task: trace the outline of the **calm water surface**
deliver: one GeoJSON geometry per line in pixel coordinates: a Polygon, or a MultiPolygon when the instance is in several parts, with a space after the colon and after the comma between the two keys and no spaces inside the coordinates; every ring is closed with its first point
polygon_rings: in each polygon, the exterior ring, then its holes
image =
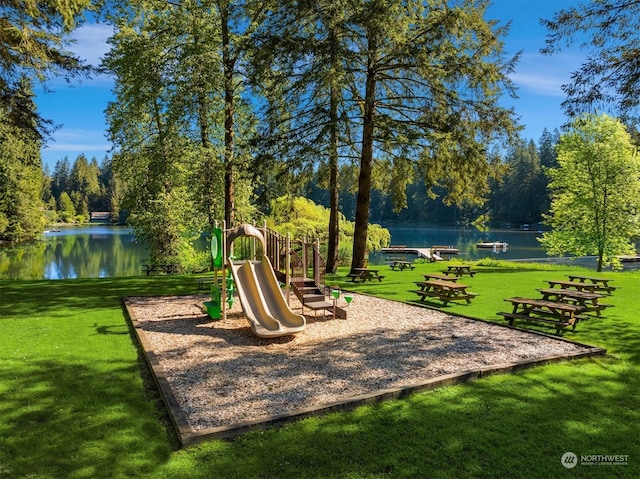
{"type": "MultiPolygon", "coordinates": [[[[62,228],[59,232],[44,233],[38,241],[17,246],[0,246],[0,279],[19,279],[24,280],[90,278],[142,275],[142,265],[148,259],[148,250],[144,244],[137,243],[130,228],[95,225],[91,226],[62,228]]],[[[494,230],[485,233],[473,228],[435,227],[424,228],[406,227],[388,227],[391,233],[391,244],[416,247],[453,246],[461,251],[455,258],[472,260],[488,257],[511,260],[532,259],[539,261],[559,261],[547,258],[537,239],[542,234],[534,231],[494,230]],[[508,242],[507,251],[476,248],[476,242],[508,242]]],[[[591,257],[577,260],[577,264],[595,268],[595,259],[591,257]]],[[[370,258],[371,264],[383,264],[385,256],[373,253],[370,258]]],[[[624,267],[638,267],[638,263],[624,267]]]]}
{"type": "Polygon", "coordinates": [[[59,279],[92,278],[139,275],[143,264],[148,257],[148,251],[145,245],[137,243],[130,228],[94,225],[79,227],[62,227],[60,232],[44,233],[39,240],[26,244],[0,248],[0,279],[59,279]]]}
{"type": "MultiPolygon", "coordinates": [[[[465,260],[475,260],[488,257],[507,260],[532,260],[536,262],[547,262],[573,264],[596,269],[596,258],[591,256],[574,259],[548,257],[538,241],[543,232],[501,229],[496,229],[484,232],[474,228],[446,227],[400,227],[386,226],[391,234],[391,244],[412,247],[450,246],[459,249],[459,254],[452,257],[465,260]],[[504,242],[508,244],[506,252],[499,248],[495,251],[475,247],[478,242],[504,242]]],[[[385,256],[378,253],[371,255],[370,260],[372,264],[382,264],[385,260],[385,256]]],[[[624,269],[634,269],[639,267],[639,263],[624,263],[624,269]]],[[[640,244],[636,244],[636,249],[640,248],[640,244]]]]}
{"type": "Polygon", "coordinates": [[[457,256],[472,260],[483,258],[488,256],[503,259],[516,259],[542,257],[546,256],[537,239],[543,234],[535,231],[501,230],[492,230],[488,232],[482,232],[474,228],[435,227],[429,228],[387,227],[391,234],[391,244],[418,247],[451,246],[460,250],[457,256]],[[495,252],[490,249],[482,249],[475,247],[478,242],[499,242],[509,243],[506,251],[499,250],[495,252]]]}

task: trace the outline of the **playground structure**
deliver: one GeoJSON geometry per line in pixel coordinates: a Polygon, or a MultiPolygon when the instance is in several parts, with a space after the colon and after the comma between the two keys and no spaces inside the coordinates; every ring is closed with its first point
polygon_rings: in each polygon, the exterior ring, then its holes
{"type": "Polygon", "coordinates": [[[254,333],[261,337],[273,337],[298,333],[306,327],[306,318],[290,309],[290,297],[291,291],[299,298],[304,312],[305,307],[314,310],[330,310],[335,317],[346,318],[345,309],[337,307],[335,299],[331,302],[325,299],[324,276],[324,262],[319,253],[319,242],[294,241],[265,227],[259,228],[245,224],[233,229],[215,228],[212,235],[211,248],[214,270],[211,300],[204,303],[208,313],[214,319],[226,318],[227,305],[232,306],[234,289],[237,293],[244,313],[254,333]],[[279,283],[284,283],[285,290],[284,294],[279,283]]]}

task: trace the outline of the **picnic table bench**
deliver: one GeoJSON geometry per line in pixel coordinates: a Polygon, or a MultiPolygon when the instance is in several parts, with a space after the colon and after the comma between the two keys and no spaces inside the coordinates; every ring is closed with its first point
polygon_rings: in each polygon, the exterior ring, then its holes
{"type": "Polygon", "coordinates": [[[460,277],[466,274],[472,277],[474,276],[476,272],[471,270],[471,266],[461,265],[447,266],[447,270],[443,272],[446,276],[452,274],[458,277],[460,277]]]}
{"type": "Polygon", "coordinates": [[[548,288],[540,290],[544,300],[550,300],[578,305],[584,308],[583,312],[595,312],[597,316],[601,316],[601,310],[611,306],[609,305],[599,303],[598,300],[606,296],[605,295],[596,293],[567,289],[548,288]]]}
{"type": "Polygon", "coordinates": [[[613,280],[607,278],[595,277],[576,275],[568,275],[570,281],[574,281],[584,283],[591,283],[596,285],[595,291],[605,291],[609,294],[616,290],[616,287],[609,285],[609,282],[613,280]]]}
{"type": "Polygon", "coordinates": [[[467,290],[468,286],[456,282],[437,279],[415,283],[422,289],[413,291],[415,293],[420,297],[420,301],[424,302],[427,297],[432,297],[437,298],[443,302],[445,306],[451,301],[464,300],[469,304],[471,299],[477,295],[476,293],[468,292],[467,290]]]}
{"type": "Polygon", "coordinates": [[[163,272],[170,275],[172,274],[176,274],[180,271],[178,265],[174,264],[152,264],[154,265],[143,264],[142,271],[148,276],[153,273],[158,273],[163,272]]]}
{"type": "Polygon", "coordinates": [[[574,289],[578,291],[584,291],[593,293],[598,285],[595,284],[575,281],[559,280],[546,280],[550,288],[558,286],[562,289],[574,289]]]}
{"type": "Polygon", "coordinates": [[[431,279],[438,279],[448,281],[455,282],[460,278],[457,276],[449,276],[444,274],[434,273],[422,273],[422,275],[425,279],[425,281],[427,281],[431,279]]]}
{"type": "Polygon", "coordinates": [[[576,315],[584,310],[583,306],[564,303],[562,302],[520,297],[514,297],[503,300],[511,303],[513,306],[512,312],[498,312],[497,314],[504,317],[512,326],[515,319],[520,319],[528,321],[535,321],[553,324],[559,336],[565,328],[571,327],[575,329],[579,319],[576,315]]]}
{"type": "Polygon", "coordinates": [[[351,279],[352,282],[356,282],[359,278],[363,282],[370,280],[377,279],[381,282],[384,276],[380,275],[377,269],[359,268],[353,268],[347,276],[351,279]]]}
{"type": "Polygon", "coordinates": [[[401,271],[405,269],[410,268],[411,270],[415,269],[415,267],[412,262],[407,261],[403,260],[392,260],[391,263],[391,269],[395,271],[396,267],[401,271]]]}

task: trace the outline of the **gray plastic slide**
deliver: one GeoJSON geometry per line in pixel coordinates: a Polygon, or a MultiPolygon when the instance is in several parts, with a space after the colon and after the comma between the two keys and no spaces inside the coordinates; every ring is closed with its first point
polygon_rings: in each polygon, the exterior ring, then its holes
{"type": "Polygon", "coordinates": [[[228,258],[228,263],[232,273],[243,311],[249,322],[254,333],[261,337],[274,337],[293,334],[303,331],[306,325],[304,316],[294,313],[288,306],[274,273],[269,260],[265,257],[262,261],[245,261],[234,264],[232,260],[228,258]]]}

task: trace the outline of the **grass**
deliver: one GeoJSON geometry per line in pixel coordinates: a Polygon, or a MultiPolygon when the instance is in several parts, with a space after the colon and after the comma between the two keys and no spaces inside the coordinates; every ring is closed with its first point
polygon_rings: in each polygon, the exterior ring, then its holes
{"type": "MultiPolygon", "coordinates": [[[[616,305],[604,311],[603,318],[581,322],[575,331],[567,331],[564,337],[607,348],[608,356],[546,365],[515,374],[501,375],[341,413],[303,420],[282,428],[246,434],[235,441],[212,441],[180,450],[123,314],[120,299],[123,295],[178,294],[195,292],[194,280],[183,276],[54,281],[0,281],[0,478],[115,478],[126,477],[161,478],[395,478],[410,477],[459,478],[640,477],[640,314],[640,272],[606,273],[619,288],[606,302],[616,305]],[[568,450],[580,455],[628,455],[626,465],[581,465],[565,470],[559,459],[568,450]]],[[[578,268],[496,263],[476,266],[477,276],[461,280],[479,295],[470,305],[454,303],[441,310],[504,324],[495,313],[510,306],[502,300],[511,295],[535,295],[546,279],[561,278],[578,268]]],[[[354,284],[344,281],[345,270],[329,281],[342,287],[404,302],[418,298],[410,292],[422,272],[441,269],[442,264],[420,264],[415,271],[392,271],[383,265],[385,280],[354,284]]],[[[544,326],[531,326],[542,331],[553,332],[544,326]]]]}

